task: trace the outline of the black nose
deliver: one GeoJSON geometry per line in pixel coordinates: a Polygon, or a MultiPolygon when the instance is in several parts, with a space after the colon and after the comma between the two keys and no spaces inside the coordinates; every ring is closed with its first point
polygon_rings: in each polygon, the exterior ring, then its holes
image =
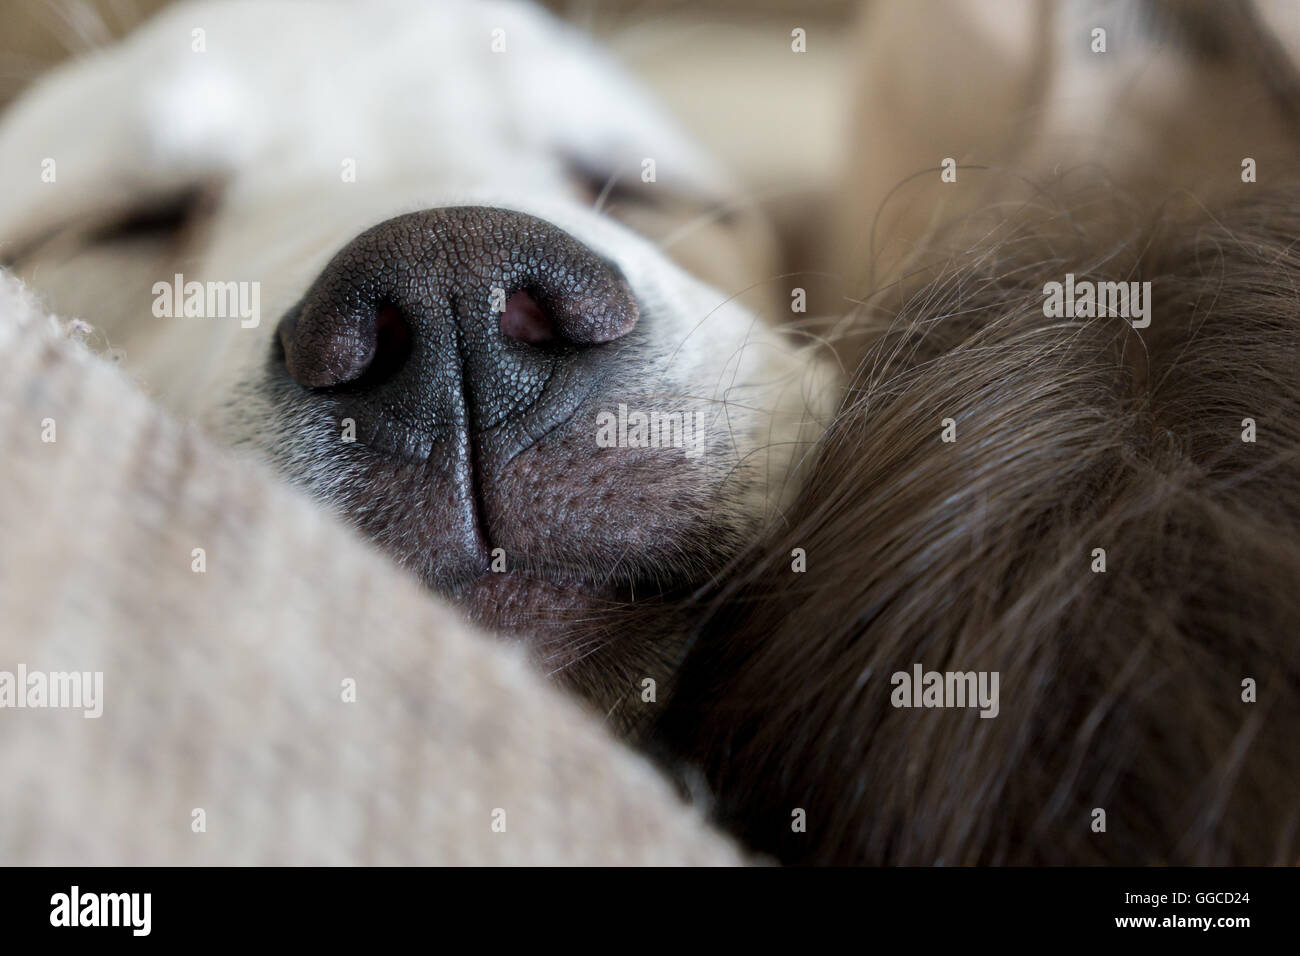
{"type": "Polygon", "coordinates": [[[540,219],[512,211],[476,206],[434,209],[391,219],[359,235],[334,258],[299,303],[280,323],[278,335],[288,373],[300,385],[338,393],[356,424],[358,439],[407,459],[426,460],[442,442],[461,447],[467,437],[493,455],[509,455],[568,417],[604,374],[609,344],[631,332],[638,318],[638,305],[619,270],[568,234],[540,219]]]}

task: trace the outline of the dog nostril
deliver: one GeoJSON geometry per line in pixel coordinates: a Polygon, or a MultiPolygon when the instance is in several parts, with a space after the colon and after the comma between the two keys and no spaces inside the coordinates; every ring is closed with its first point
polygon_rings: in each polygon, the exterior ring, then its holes
{"type": "Polygon", "coordinates": [[[398,370],[405,361],[411,350],[411,330],[399,307],[389,303],[381,303],[376,311],[376,346],[375,355],[365,374],[366,380],[373,381],[387,377],[398,370]]]}
{"type": "Polygon", "coordinates": [[[489,207],[446,207],[394,218],[365,231],[337,253],[298,303],[283,319],[277,331],[285,368],[296,383],[309,388],[348,386],[355,392],[371,391],[378,407],[416,407],[429,413],[438,402],[454,406],[473,390],[473,418],[494,423],[514,417],[537,402],[539,389],[561,365],[570,384],[592,371],[605,352],[583,355],[587,347],[604,345],[630,333],[640,317],[637,300],[619,268],[552,224],[523,214],[489,207]],[[502,308],[497,298],[503,288],[511,291],[502,308]],[[564,344],[564,349],[541,348],[548,343],[564,344]],[[514,342],[540,348],[519,349],[514,342]]]}
{"type": "Polygon", "coordinates": [[[525,291],[518,291],[511,296],[507,303],[500,322],[501,331],[509,338],[529,344],[541,344],[554,339],[554,327],[540,305],[525,291]]]}
{"type": "Polygon", "coordinates": [[[286,366],[291,377],[300,385],[316,388],[337,386],[362,379],[373,382],[388,376],[399,368],[409,354],[411,338],[409,327],[398,306],[381,302],[372,312],[356,321],[337,320],[319,321],[314,316],[292,315],[280,323],[278,334],[286,366]]]}
{"type": "Polygon", "coordinates": [[[376,352],[376,317],[372,315],[360,322],[344,321],[319,321],[313,316],[294,314],[285,318],[279,325],[278,334],[289,374],[298,384],[309,387],[328,387],[351,381],[361,376],[371,364],[376,352]]]}

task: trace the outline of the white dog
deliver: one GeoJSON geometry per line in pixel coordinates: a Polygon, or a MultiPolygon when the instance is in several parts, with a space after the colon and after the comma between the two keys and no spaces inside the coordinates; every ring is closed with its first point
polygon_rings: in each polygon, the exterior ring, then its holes
{"type": "Polygon", "coordinates": [[[0,228],[4,257],[64,314],[85,318],[147,387],[178,414],[200,420],[232,444],[252,447],[361,527],[405,565],[487,627],[532,634],[547,664],[602,701],[625,692],[627,679],[676,654],[675,624],[654,605],[705,580],[793,491],[798,463],[834,406],[831,380],[814,351],[738,301],[743,290],[766,311],[773,272],[759,222],[732,209],[729,183],[633,82],[584,38],[536,9],[510,2],[194,3],[173,7],[116,47],[41,79],[0,123],[0,228]],[[651,635],[575,668],[571,664],[607,645],[614,620],[651,635]],[[668,222],[699,241],[673,245],[687,272],[636,230],[663,236],[668,222]]]}

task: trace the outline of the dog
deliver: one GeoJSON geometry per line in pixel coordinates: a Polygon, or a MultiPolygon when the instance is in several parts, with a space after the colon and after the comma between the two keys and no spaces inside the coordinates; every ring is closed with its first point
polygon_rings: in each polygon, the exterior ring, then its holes
{"type": "Polygon", "coordinates": [[[1300,859],[1299,733],[1300,389],[1297,385],[1293,42],[1277,5],[873,3],[862,21],[857,137],[840,187],[835,249],[859,306],[824,320],[791,323],[762,226],[736,202],[727,178],[591,43],[534,9],[510,4],[183,4],[112,50],[41,81],[0,122],[0,162],[17,189],[0,198],[5,257],[64,313],[84,315],[125,351],[127,365],[170,407],[261,458],[349,520],[472,621],[530,647],[541,665],[681,777],[749,847],[792,863],[1273,863],[1300,859]],[[692,247],[654,243],[699,220],[692,247]]]}
{"type": "Polygon", "coordinates": [[[623,704],[648,679],[667,690],[684,636],[673,610],[792,497],[801,461],[835,407],[833,364],[816,343],[778,328],[773,240],[730,181],[629,76],[585,38],[533,5],[450,1],[436,4],[183,3],[167,10],[118,46],[39,81],[9,112],[0,131],[0,154],[14,183],[0,212],[9,261],[64,314],[86,317],[122,355],[128,369],[170,409],[264,459],[355,524],[474,622],[499,633],[525,635],[540,664],[627,729],[643,714],[623,704]]]}

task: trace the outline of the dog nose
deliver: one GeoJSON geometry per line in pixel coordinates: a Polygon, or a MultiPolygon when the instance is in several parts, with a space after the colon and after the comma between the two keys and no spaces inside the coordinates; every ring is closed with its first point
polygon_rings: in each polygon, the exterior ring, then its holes
{"type": "Polygon", "coordinates": [[[627,335],[637,323],[638,305],[619,269],[552,223],[519,212],[479,206],[433,209],[393,218],[359,235],[338,253],[277,329],[288,373],[299,385],[341,394],[355,416],[359,440],[367,439],[405,457],[423,458],[443,439],[466,433],[504,448],[523,446],[573,411],[607,366],[608,345],[627,335]]]}

